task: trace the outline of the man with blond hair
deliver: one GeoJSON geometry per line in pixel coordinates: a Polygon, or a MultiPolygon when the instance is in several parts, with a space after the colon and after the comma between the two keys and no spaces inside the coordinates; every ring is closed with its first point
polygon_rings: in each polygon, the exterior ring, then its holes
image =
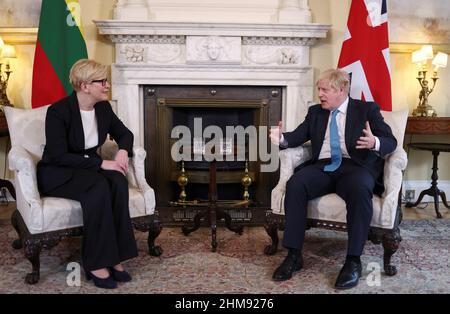
{"type": "Polygon", "coordinates": [[[273,143],[283,148],[299,146],[311,140],[312,152],[312,159],[300,166],[299,170],[291,177],[286,186],[285,207],[285,230],[283,244],[288,250],[288,255],[274,273],[273,280],[282,281],[290,279],[295,271],[299,271],[303,266],[302,251],[307,219],[307,204],[309,200],[331,193],[337,193],[347,204],[348,245],[346,261],[337,278],[334,288],[347,289],[357,286],[362,270],[360,258],[367,238],[373,211],[372,198],[374,191],[381,193],[384,188],[381,180],[384,161],[383,157],[390,153],[396,148],[397,142],[390,128],[384,121],[377,104],[353,99],[348,96],[350,83],[348,74],[341,70],[331,69],[321,74],[317,82],[318,94],[320,104],[311,106],[304,121],[292,132],[281,133],[281,121],[278,127],[272,130],[270,136],[273,143]]]}

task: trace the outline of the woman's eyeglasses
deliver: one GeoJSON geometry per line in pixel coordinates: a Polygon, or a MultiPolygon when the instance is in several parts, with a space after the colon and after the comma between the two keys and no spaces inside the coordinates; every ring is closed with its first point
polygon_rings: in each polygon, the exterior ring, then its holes
{"type": "Polygon", "coordinates": [[[101,83],[102,86],[105,86],[108,81],[106,77],[105,79],[93,80],[89,83],[101,83]]]}

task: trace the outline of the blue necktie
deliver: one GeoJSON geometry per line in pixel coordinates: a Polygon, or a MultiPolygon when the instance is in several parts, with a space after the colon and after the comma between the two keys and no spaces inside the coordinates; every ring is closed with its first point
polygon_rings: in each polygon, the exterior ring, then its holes
{"type": "Polygon", "coordinates": [[[336,116],[338,112],[337,108],[336,110],[332,111],[332,117],[330,123],[330,137],[331,159],[331,164],[327,165],[324,167],[324,171],[328,172],[332,172],[336,170],[340,165],[342,160],[342,152],[341,152],[339,136],[336,119],[336,116]]]}

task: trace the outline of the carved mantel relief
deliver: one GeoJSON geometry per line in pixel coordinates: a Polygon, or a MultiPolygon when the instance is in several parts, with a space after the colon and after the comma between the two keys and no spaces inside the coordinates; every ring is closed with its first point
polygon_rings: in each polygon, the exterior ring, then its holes
{"type": "Polygon", "coordinates": [[[209,36],[187,36],[186,43],[186,63],[233,63],[240,64],[241,60],[241,37],[209,36]]]}

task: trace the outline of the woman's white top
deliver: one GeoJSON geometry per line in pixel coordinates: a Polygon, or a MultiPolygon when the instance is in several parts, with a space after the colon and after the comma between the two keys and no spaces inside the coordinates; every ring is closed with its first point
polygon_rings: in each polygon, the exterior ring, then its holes
{"type": "Polygon", "coordinates": [[[80,110],[85,140],[85,149],[88,149],[94,147],[98,145],[98,130],[96,117],[95,112],[95,110],[86,111],[82,110],[80,110]]]}

